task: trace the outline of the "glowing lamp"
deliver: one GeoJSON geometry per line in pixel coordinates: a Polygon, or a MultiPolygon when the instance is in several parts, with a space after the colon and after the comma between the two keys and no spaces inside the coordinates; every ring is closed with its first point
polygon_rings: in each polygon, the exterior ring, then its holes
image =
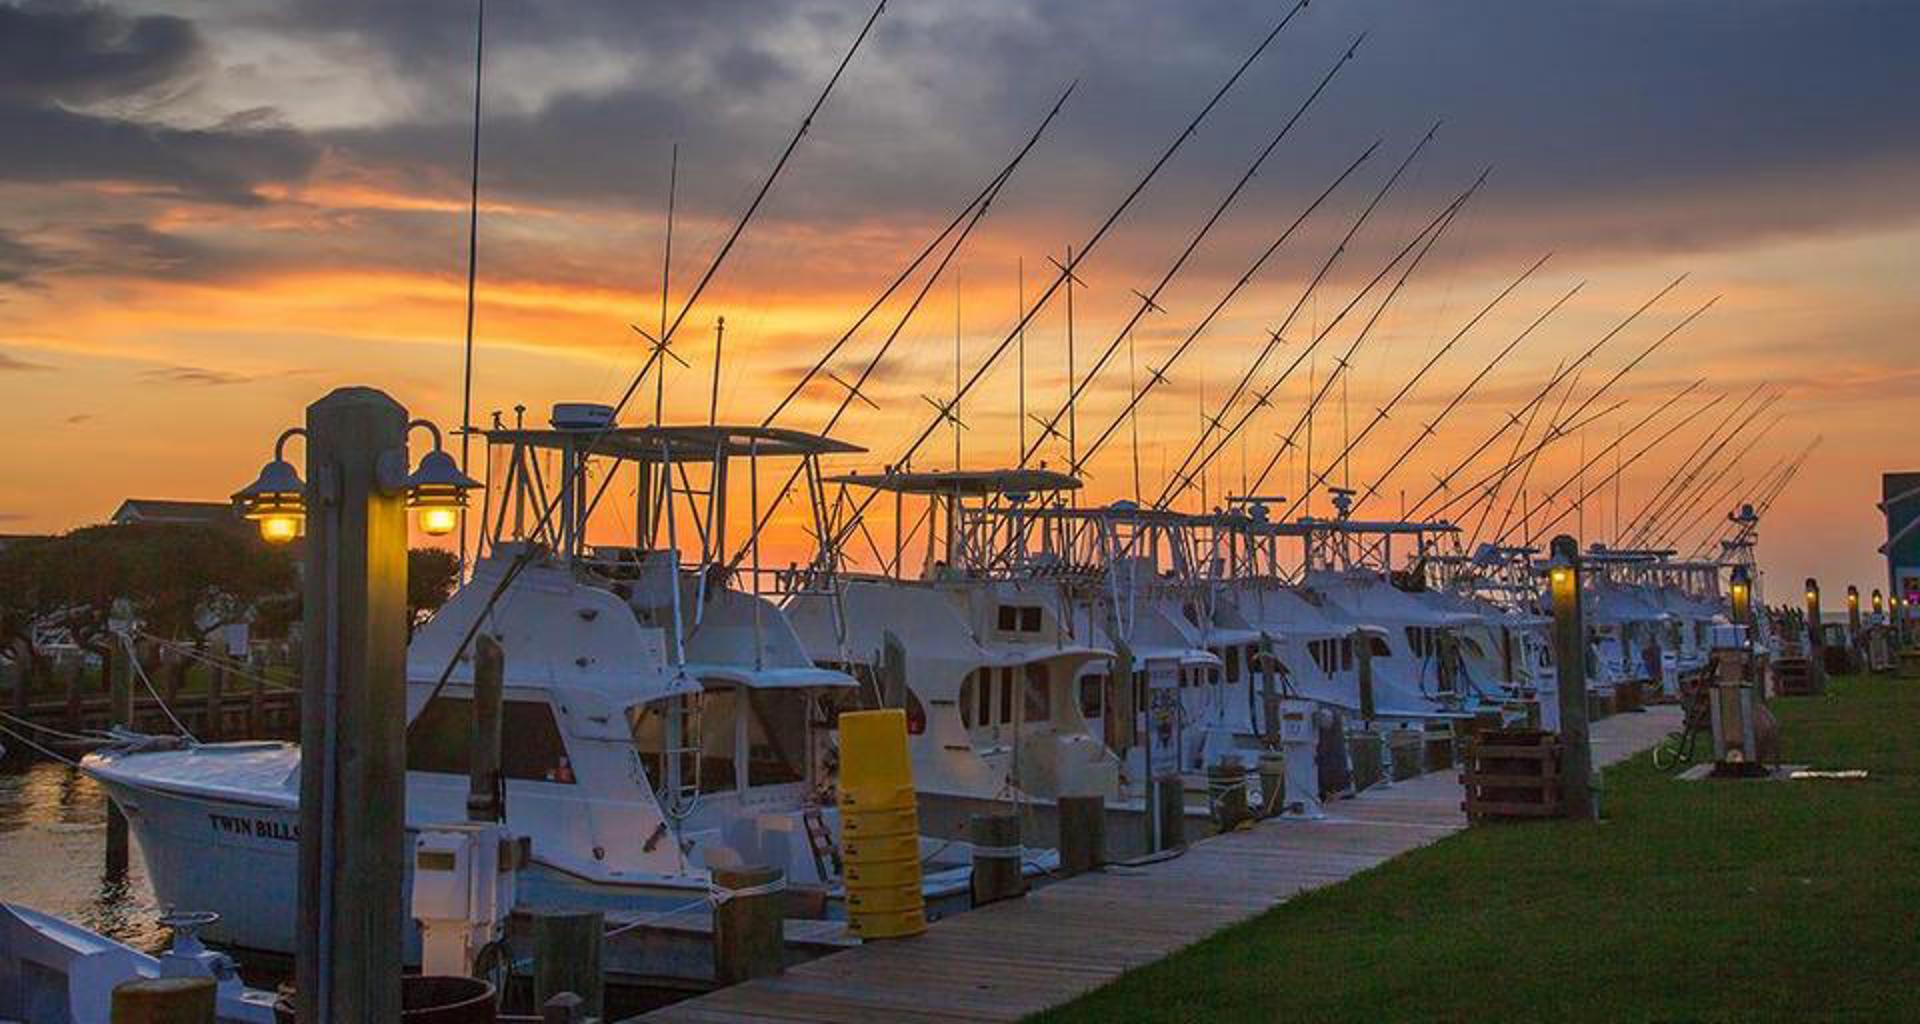
{"type": "Polygon", "coordinates": [[[407,507],[416,512],[420,530],[431,536],[444,536],[454,531],[467,504],[467,492],[483,485],[461,472],[452,459],[440,446],[439,432],[436,428],[433,432],[435,447],[424,456],[407,481],[407,507]]]}
{"type": "Polygon", "coordinates": [[[302,432],[296,428],[282,434],[276,443],[273,460],[264,465],[257,479],[231,496],[244,517],[257,523],[262,537],[270,543],[281,544],[290,542],[301,534],[305,516],[304,485],[295,469],[284,457],[284,445],[288,438],[302,432]]]}

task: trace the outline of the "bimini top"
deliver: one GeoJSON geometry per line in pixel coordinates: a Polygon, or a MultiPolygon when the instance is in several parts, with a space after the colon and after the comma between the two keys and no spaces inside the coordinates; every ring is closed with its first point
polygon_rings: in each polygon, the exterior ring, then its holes
{"type": "Polygon", "coordinates": [[[932,471],[895,470],[879,473],[855,473],[827,478],[826,482],[871,488],[876,490],[906,494],[935,495],[958,495],[972,497],[1025,494],[1079,489],[1083,484],[1077,477],[1051,470],[1022,468],[1016,469],[932,471]]]}
{"type": "Polygon", "coordinates": [[[866,452],[865,448],[817,434],[787,428],[725,425],[663,425],[659,426],[563,429],[520,428],[483,431],[489,443],[525,445],[536,448],[558,449],[577,448],[590,444],[594,454],[643,462],[699,462],[712,460],[717,454],[726,457],[745,457],[755,454],[768,458],[795,457],[866,452]]]}

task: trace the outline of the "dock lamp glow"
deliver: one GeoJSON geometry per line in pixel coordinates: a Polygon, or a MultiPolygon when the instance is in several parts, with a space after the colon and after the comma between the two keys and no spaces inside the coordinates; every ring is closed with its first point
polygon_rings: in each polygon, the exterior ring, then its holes
{"type": "Polygon", "coordinates": [[[443,448],[441,434],[437,426],[426,420],[413,420],[408,428],[423,427],[431,433],[434,445],[407,479],[407,508],[416,512],[420,530],[431,536],[445,536],[454,531],[468,503],[467,492],[482,487],[480,483],[462,472],[443,448]]]}
{"type": "Polygon", "coordinates": [[[1848,585],[1846,592],[1846,596],[1850,633],[1857,637],[1861,629],[1861,605],[1859,592],[1856,585],[1848,585]]]}
{"type": "Polygon", "coordinates": [[[284,446],[293,436],[305,436],[304,429],[295,427],[283,432],[276,441],[273,460],[264,465],[257,479],[232,495],[244,518],[257,522],[262,538],[270,543],[285,544],[302,534],[306,513],[303,483],[294,467],[284,457],[284,446]]]}
{"type": "Polygon", "coordinates": [[[1742,626],[1751,626],[1751,582],[1746,566],[1736,566],[1732,569],[1729,588],[1732,623],[1742,626]]]}
{"type": "Polygon", "coordinates": [[[1871,608],[1872,616],[1875,622],[1885,622],[1885,604],[1883,592],[1878,588],[1874,588],[1871,592],[1871,608]]]}
{"type": "Polygon", "coordinates": [[[1809,631],[1811,650],[1817,652],[1821,645],[1821,596],[1818,582],[1813,578],[1806,578],[1805,605],[1807,626],[1809,631]]]}

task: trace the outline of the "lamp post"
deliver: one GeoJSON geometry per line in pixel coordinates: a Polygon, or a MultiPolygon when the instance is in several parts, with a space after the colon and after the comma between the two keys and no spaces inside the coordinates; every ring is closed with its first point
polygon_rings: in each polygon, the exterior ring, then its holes
{"type": "Polygon", "coordinates": [[[1731,571],[1729,590],[1731,618],[1733,624],[1745,627],[1751,632],[1753,626],[1751,604],[1751,581],[1747,568],[1742,565],[1735,565],[1731,571]]]}
{"type": "Polygon", "coordinates": [[[431,424],[408,420],[405,410],[384,393],[368,388],[340,388],[308,407],[306,427],[284,431],[260,477],[234,496],[268,541],[288,543],[306,528],[301,773],[295,1006],[299,1021],[398,1020],[402,1010],[400,971],[407,914],[403,882],[408,853],[405,835],[405,710],[407,510],[419,512],[423,532],[442,535],[440,510],[459,507],[476,482],[440,467],[439,433],[431,424]],[[407,472],[406,438],[410,427],[425,425],[434,434],[435,448],[412,475],[407,472]],[[296,435],[306,439],[307,483],[285,458],[285,444],[296,435]]]}
{"type": "Polygon", "coordinates": [[[1582,573],[1578,542],[1564,533],[1551,541],[1548,571],[1552,604],[1560,736],[1562,751],[1563,802],[1571,819],[1590,820],[1596,816],[1591,789],[1591,753],[1588,726],[1586,672],[1586,642],[1582,603],[1582,573]]]}
{"type": "Polygon", "coordinates": [[[1850,637],[1857,640],[1862,627],[1860,595],[1857,586],[1849,584],[1846,590],[1846,596],[1849,624],[1850,637]]]}
{"type": "Polygon", "coordinates": [[[1818,663],[1821,657],[1823,642],[1820,617],[1821,599],[1819,585],[1816,579],[1810,577],[1806,579],[1805,608],[1808,636],[1809,657],[1818,663]]]}
{"type": "Polygon", "coordinates": [[[1884,595],[1880,589],[1876,587],[1871,592],[1870,598],[1871,602],[1871,614],[1874,624],[1884,624],[1886,620],[1884,595]]]}

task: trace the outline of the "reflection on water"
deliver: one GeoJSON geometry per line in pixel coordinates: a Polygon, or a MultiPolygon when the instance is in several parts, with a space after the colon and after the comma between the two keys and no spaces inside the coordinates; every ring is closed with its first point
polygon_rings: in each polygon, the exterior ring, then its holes
{"type": "Polygon", "coordinates": [[[62,917],[140,949],[157,952],[167,944],[166,932],[156,924],[157,908],[136,843],[126,873],[114,877],[105,871],[106,798],[102,789],[78,770],[48,761],[27,761],[16,756],[0,760],[0,900],[15,902],[62,917]]]}

